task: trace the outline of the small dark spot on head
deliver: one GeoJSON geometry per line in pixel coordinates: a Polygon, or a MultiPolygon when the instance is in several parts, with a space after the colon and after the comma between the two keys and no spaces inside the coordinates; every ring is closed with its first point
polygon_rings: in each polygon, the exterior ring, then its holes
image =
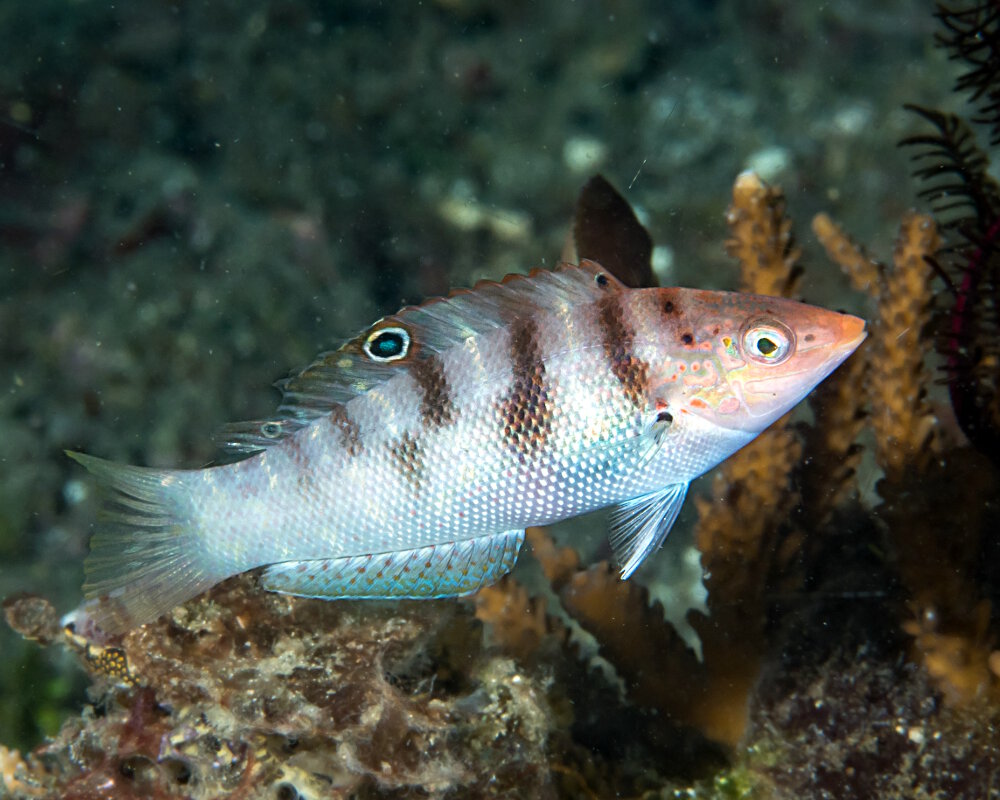
{"type": "Polygon", "coordinates": [[[681,340],[685,345],[691,345],[694,341],[694,336],[690,333],[686,333],[682,335],[681,340]]]}
{"type": "Polygon", "coordinates": [[[809,333],[804,337],[804,341],[806,342],[810,342],[814,341],[815,337],[814,334],[809,333]]]}
{"type": "Polygon", "coordinates": [[[663,311],[668,314],[674,313],[675,309],[674,303],[671,300],[667,300],[663,306],[663,311]]]}
{"type": "Polygon", "coordinates": [[[661,422],[669,424],[673,422],[673,416],[667,411],[661,411],[657,416],[657,422],[661,422]]]}
{"type": "Polygon", "coordinates": [[[599,287],[603,288],[607,286],[609,282],[606,274],[602,273],[598,273],[595,277],[595,282],[599,287]]]}
{"type": "Polygon", "coordinates": [[[720,329],[717,325],[717,327],[715,327],[713,331],[713,335],[717,335],[720,333],[720,329]]]}

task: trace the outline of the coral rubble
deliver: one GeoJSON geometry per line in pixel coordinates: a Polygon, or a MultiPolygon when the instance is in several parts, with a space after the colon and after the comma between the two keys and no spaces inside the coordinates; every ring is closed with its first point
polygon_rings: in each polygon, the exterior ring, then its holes
{"type": "MultiPolygon", "coordinates": [[[[511,658],[482,652],[478,625],[463,606],[441,603],[374,604],[302,602],[258,591],[250,579],[238,579],[152,624],[128,633],[115,646],[116,662],[95,658],[91,646],[66,634],[94,675],[100,702],[80,719],[69,722],[58,737],[15,766],[16,780],[39,795],[81,798],[112,797],[321,797],[406,796],[411,790],[443,795],[461,788],[478,796],[504,796],[518,787],[532,797],[553,795],[546,755],[553,712],[543,682],[526,674],[511,658]]],[[[14,602],[8,616],[18,625],[35,598],[14,602]]]]}

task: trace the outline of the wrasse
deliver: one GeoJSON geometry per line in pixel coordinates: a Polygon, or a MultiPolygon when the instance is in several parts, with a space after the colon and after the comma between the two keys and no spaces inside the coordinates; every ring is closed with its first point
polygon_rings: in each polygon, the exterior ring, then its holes
{"type": "Polygon", "coordinates": [[[613,504],[611,542],[625,579],[662,543],[680,510],[689,482],[739,449],[798,402],[855,349],[865,337],[863,320],[783,299],[655,286],[651,265],[652,241],[623,197],[602,177],[594,176],[578,198],[573,231],[559,269],[483,283],[386,318],[282,384],[283,401],[274,417],[227,427],[223,444],[244,460],[200,470],[150,470],[70,453],[110,488],[113,502],[105,528],[92,538],[85,605],[66,618],[80,629],[115,634],[146,622],[230,576],[259,567],[265,589],[302,596],[332,598],[444,597],[471,593],[512,569],[528,526],[550,523],[613,504]]]}
{"type": "Polygon", "coordinates": [[[615,504],[610,540],[625,579],[663,542],[682,504],[689,482],[731,455],[790,409],[857,348],[865,336],[864,320],[785,299],[680,288],[629,288],[594,261],[486,282],[390,315],[283,384],[283,402],[274,417],[227,428],[226,445],[245,457],[233,463],[196,470],[163,470],[120,465],[82,454],[70,454],[112,490],[114,503],[105,527],[93,536],[87,565],[87,616],[103,631],[114,634],[149,621],[232,575],[263,566],[260,582],[267,590],[303,596],[330,598],[427,598],[470,594],[511,570],[529,525],[544,525],[615,504]]]}

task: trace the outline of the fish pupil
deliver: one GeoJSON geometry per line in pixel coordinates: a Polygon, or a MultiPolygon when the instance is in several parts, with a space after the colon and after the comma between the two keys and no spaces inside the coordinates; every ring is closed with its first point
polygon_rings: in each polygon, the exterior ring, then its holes
{"type": "Polygon", "coordinates": [[[770,355],[778,349],[778,345],[770,339],[762,336],[757,342],[757,348],[760,353],[765,356],[770,355]]]}

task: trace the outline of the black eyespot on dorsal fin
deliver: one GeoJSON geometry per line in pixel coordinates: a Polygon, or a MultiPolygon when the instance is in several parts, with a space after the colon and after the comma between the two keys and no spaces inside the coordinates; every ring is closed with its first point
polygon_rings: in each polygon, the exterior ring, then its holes
{"type": "Polygon", "coordinates": [[[405,359],[409,353],[411,341],[410,334],[405,328],[398,326],[391,326],[377,329],[367,336],[361,346],[364,353],[372,360],[379,363],[388,363],[405,359]]]}
{"type": "Polygon", "coordinates": [[[265,420],[227,425],[217,438],[226,450],[241,455],[256,452],[283,440],[314,421],[397,376],[423,370],[414,378],[425,383],[427,396],[434,396],[433,411],[441,425],[451,418],[453,410],[445,404],[446,394],[428,361],[480,334],[511,325],[514,321],[538,313],[560,312],[569,306],[592,303],[624,289],[621,283],[602,266],[585,260],[581,265],[561,264],[556,270],[536,269],[527,275],[512,274],[499,281],[482,281],[470,289],[457,290],[445,297],[432,298],[420,305],[407,307],[377,322],[336,350],[320,354],[308,367],[277,384],[283,399],[275,415],[265,420]],[[606,273],[603,287],[595,276],[606,273]]]}

